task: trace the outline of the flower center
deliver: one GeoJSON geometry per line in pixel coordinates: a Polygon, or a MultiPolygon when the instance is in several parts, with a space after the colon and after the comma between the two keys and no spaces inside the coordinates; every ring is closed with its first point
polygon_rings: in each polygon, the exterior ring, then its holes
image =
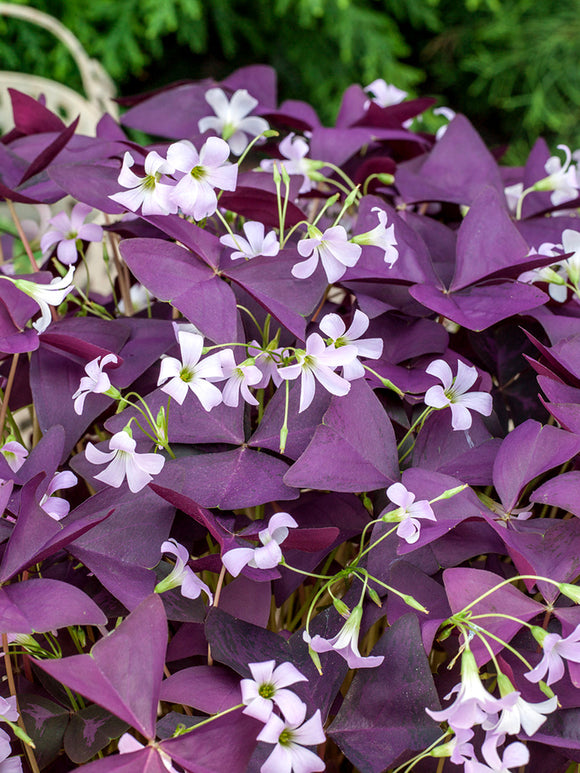
{"type": "Polygon", "coordinates": [[[267,699],[271,699],[275,695],[276,691],[275,686],[270,683],[263,683],[259,688],[258,692],[261,697],[267,699]]]}
{"type": "Polygon", "coordinates": [[[66,234],[65,239],[69,240],[73,239],[77,240],[76,239],[78,236],[78,232],[76,231],[71,231],[66,234]]]}
{"type": "Polygon", "coordinates": [[[226,141],[233,136],[237,129],[237,127],[233,123],[227,122],[223,125],[222,134],[222,138],[226,141]]]}
{"type": "Polygon", "coordinates": [[[191,169],[190,174],[194,179],[198,180],[202,179],[207,175],[206,170],[204,166],[200,165],[196,165],[191,169]]]}
{"type": "Polygon", "coordinates": [[[154,190],[156,185],[160,178],[160,173],[158,173],[151,175],[153,174],[146,175],[143,181],[142,185],[144,190],[154,190]]]}
{"type": "Polygon", "coordinates": [[[349,340],[344,337],[340,337],[335,340],[335,348],[339,348],[349,344],[349,340]]]}
{"type": "Polygon", "coordinates": [[[179,376],[182,381],[186,383],[191,382],[194,378],[195,372],[186,366],[181,369],[179,376]]]}
{"type": "Polygon", "coordinates": [[[279,743],[284,746],[289,746],[292,742],[292,732],[288,729],[284,729],[281,733],[278,740],[279,743]]]}

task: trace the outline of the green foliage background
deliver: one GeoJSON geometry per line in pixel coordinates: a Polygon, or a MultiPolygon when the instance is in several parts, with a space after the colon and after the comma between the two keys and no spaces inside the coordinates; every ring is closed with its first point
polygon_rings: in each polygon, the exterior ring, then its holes
{"type": "MultiPolygon", "coordinates": [[[[325,121],[332,122],[343,89],[354,81],[364,85],[378,77],[416,94],[431,94],[472,119],[490,143],[510,143],[509,161],[523,160],[533,140],[542,133],[550,143],[565,142],[574,149],[580,147],[580,71],[577,52],[580,46],[580,1],[530,0],[162,0],[35,0],[29,4],[58,18],[75,33],[91,56],[99,59],[116,82],[120,95],[136,93],[183,78],[222,77],[242,64],[269,62],[278,70],[281,98],[303,98],[314,104],[325,121]]],[[[42,74],[80,89],[79,79],[69,54],[48,32],[20,20],[0,18],[0,68],[42,74]]]]}

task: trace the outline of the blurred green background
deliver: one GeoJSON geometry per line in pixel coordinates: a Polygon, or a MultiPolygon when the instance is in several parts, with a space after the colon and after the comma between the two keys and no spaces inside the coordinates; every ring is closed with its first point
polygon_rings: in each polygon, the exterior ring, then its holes
{"type": "MultiPolygon", "coordinates": [[[[119,96],[139,93],[180,79],[212,76],[219,79],[241,65],[269,62],[278,72],[281,98],[299,98],[313,103],[325,123],[333,122],[343,90],[354,81],[364,86],[379,76],[414,95],[436,95],[441,103],[468,115],[490,145],[510,144],[505,161],[521,164],[536,137],[542,134],[553,149],[560,141],[579,149],[580,75],[580,0],[397,0],[88,0],[36,0],[29,5],[52,14],[72,30],[92,57],[98,58],[115,81],[119,96]]],[[[17,19],[0,18],[0,68],[41,74],[80,89],[80,80],[70,55],[48,32],[17,19]]]]}

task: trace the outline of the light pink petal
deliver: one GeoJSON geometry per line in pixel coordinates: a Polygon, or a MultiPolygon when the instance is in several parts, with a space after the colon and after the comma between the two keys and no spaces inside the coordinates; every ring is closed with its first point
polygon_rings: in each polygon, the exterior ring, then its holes
{"type": "Polygon", "coordinates": [[[253,110],[258,104],[258,100],[254,97],[245,89],[238,89],[233,95],[229,104],[229,109],[233,119],[237,122],[253,110]]]}
{"type": "Polygon", "coordinates": [[[350,382],[340,376],[336,373],[325,366],[321,366],[313,372],[316,378],[326,390],[337,396],[345,396],[350,390],[351,386],[350,382]]]}
{"type": "Polygon", "coordinates": [[[378,338],[370,338],[363,340],[356,340],[355,344],[358,351],[358,356],[371,359],[379,359],[382,355],[384,343],[382,339],[378,338]]]}
{"type": "Polygon", "coordinates": [[[302,366],[299,364],[292,364],[294,365],[285,366],[276,370],[280,378],[284,380],[292,380],[296,379],[301,375],[302,371],[302,366]]]}
{"type": "Polygon", "coordinates": [[[93,210],[91,206],[79,201],[73,208],[70,217],[71,229],[78,232],[83,225],[86,218],[93,210]]]}
{"type": "MultiPolygon", "coordinates": [[[[241,712],[266,724],[274,711],[274,704],[272,700],[257,695],[254,699],[247,703],[246,708],[241,712]]],[[[245,704],[246,701],[242,691],[242,699],[245,704]]]]}
{"type": "Polygon", "coordinates": [[[402,483],[397,482],[388,487],[386,492],[390,501],[405,509],[409,507],[415,501],[415,495],[408,491],[402,483]]]}
{"type": "Polygon", "coordinates": [[[129,190],[109,195],[111,196],[108,197],[120,204],[127,209],[133,212],[136,212],[142,204],[144,197],[144,192],[141,187],[137,187],[129,190]]]}
{"type": "MultiPolygon", "coordinates": [[[[152,479],[151,475],[137,463],[135,457],[130,457],[125,460],[125,471],[128,485],[131,492],[136,493],[145,487],[152,479]]],[[[162,459],[164,457],[158,457],[162,459]]]]}
{"type": "Polygon", "coordinates": [[[280,245],[275,232],[271,230],[265,237],[262,245],[261,254],[264,256],[275,256],[279,253],[280,245]]]}
{"type": "MultiPolygon", "coordinates": [[[[301,673],[292,663],[284,662],[275,669],[272,680],[274,684],[277,688],[284,688],[296,683],[304,681],[308,681],[308,678],[301,673]]],[[[302,719],[305,715],[305,714],[302,715],[302,719]]]]}
{"type": "Polygon", "coordinates": [[[219,167],[226,162],[230,154],[230,149],[227,142],[218,137],[209,137],[204,144],[200,151],[200,165],[206,167],[219,167]]]}
{"type": "Polygon", "coordinates": [[[230,407],[238,407],[240,395],[240,390],[242,382],[238,377],[231,377],[226,383],[223,388],[222,397],[224,404],[230,407]]]}
{"type": "Polygon", "coordinates": [[[452,426],[454,430],[466,430],[470,428],[472,424],[472,419],[471,414],[465,406],[457,403],[451,403],[450,406],[452,417],[452,426]]]}
{"type": "MultiPolygon", "coordinates": [[[[290,749],[277,743],[278,740],[266,741],[277,744],[269,756],[260,768],[260,773],[296,773],[293,763],[293,755],[290,749]]],[[[263,730],[257,738],[259,740],[266,740],[260,737],[264,732],[263,730]]],[[[267,727],[268,723],[264,726],[267,727]]]]}
{"type": "Polygon", "coordinates": [[[222,555],[222,563],[233,577],[237,577],[242,569],[247,565],[254,555],[254,550],[250,548],[235,548],[228,551],[222,555]]]}
{"type": "Polygon", "coordinates": [[[161,360],[160,373],[158,378],[157,385],[160,386],[165,381],[170,378],[179,378],[182,368],[182,363],[174,357],[166,357],[161,360]]]}
{"type": "Polygon", "coordinates": [[[42,237],[40,243],[40,247],[43,254],[49,252],[54,245],[61,241],[63,237],[63,233],[54,230],[46,233],[42,237]]]}
{"type": "Polygon", "coordinates": [[[322,246],[319,250],[319,255],[329,283],[332,284],[336,282],[343,276],[346,271],[345,265],[337,259],[331,251],[322,246]]]}
{"type": "Polygon", "coordinates": [[[80,228],[78,230],[78,237],[85,241],[96,242],[100,242],[103,237],[103,230],[101,226],[97,224],[93,223],[85,224],[80,228]]]}
{"type": "Polygon", "coordinates": [[[201,134],[205,133],[211,129],[215,131],[217,135],[220,133],[225,123],[218,117],[214,116],[209,116],[203,118],[198,121],[198,128],[201,134]]]}
{"type": "Polygon", "coordinates": [[[420,533],[420,523],[413,518],[408,517],[399,524],[396,531],[397,535],[403,539],[409,544],[413,544],[418,540],[420,533]]]}
{"type": "Polygon", "coordinates": [[[213,601],[213,596],[208,586],[203,581],[199,579],[189,567],[186,568],[181,587],[181,594],[186,598],[194,599],[199,597],[202,591],[207,595],[210,605],[213,601]]]}
{"type": "Polygon", "coordinates": [[[356,309],[351,324],[345,336],[350,340],[356,340],[365,333],[369,325],[369,318],[365,313],[358,309],[356,309]]]}
{"type": "Polygon", "coordinates": [[[264,241],[265,229],[263,223],[256,221],[249,221],[244,224],[243,229],[251,248],[252,252],[259,254],[264,241]]]}
{"type": "MultiPolygon", "coordinates": [[[[299,414],[309,407],[314,397],[315,391],[315,382],[313,374],[310,371],[302,370],[301,381],[301,391],[299,409],[299,414]]],[[[283,374],[279,371],[281,376],[283,374]]]]}
{"type": "Polygon", "coordinates": [[[285,724],[281,718],[274,714],[273,714],[257,736],[257,740],[265,742],[265,743],[278,744],[278,740],[281,733],[285,728],[285,724]]]}
{"type": "Polygon", "coordinates": [[[282,689],[277,691],[275,695],[274,700],[281,710],[287,722],[291,725],[299,724],[304,715],[304,704],[296,694],[289,690],[282,689]]]}
{"type": "Polygon", "coordinates": [[[528,764],[530,756],[527,748],[522,742],[514,742],[505,748],[502,762],[503,768],[509,768],[522,766],[528,764]]]}
{"type": "Polygon", "coordinates": [[[427,500],[421,500],[411,504],[408,508],[408,512],[412,517],[436,521],[436,517],[431,506],[427,500]]]}
{"type": "MultiPolygon", "coordinates": [[[[161,386],[161,391],[171,396],[180,405],[182,405],[188,393],[188,384],[178,377],[172,378],[161,386]]],[[[158,383],[162,382],[161,373],[158,383]]]]}
{"type": "Polygon", "coordinates": [[[120,454],[116,454],[115,457],[104,471],[95,476],[95,478],[113,487],[117,488],[121,486],[125,478],[126,470],[126,461],[120,454]]]}
{"type": "Polygon", "coordinates": [[[228,144],[232,153],[237,156],[241,155],[246,148],[248,144],[248,139],[246,133],[239,129],[233,133],[233,135],[229,137],[228,144]]]}
{"type": "Polygon", "coordinates": [[[270,519],[268,524],[267,531],[276,542],[280,543],[287,537],[289,528],[297,528],[298,524],[294,518],[289,514],[285,512],[276,512],[270,519]]]}
{"type": "Polygon", "coordinates": [[[319,247],[321,242],[321,238],[306,238],[299,241],[297,245],[297,249],[299,254],[303,257],[308,257],[315,250],[319,247]]]}
{"type": "Polygon", "coordinates": [[[85,451],[85,456],[90,463],[98,465],[106,463],[112,460],[116,455],[116,451],[108,452],[103,452],[98,449],[89,441],[86,446],[85,451]]]}
{"type": "Polygon", "coordinates": [[[182,140],[170,145],[167,150],[167,161],[176,169],[188,173],[196,166],[200,164],[200,157],[194,145],[189,140],[182,140]]]}
{"type": "Polygon", "coordinates": [[[324,742],[325,738],[325,734],[323,729],[320,710],[318,709],[311,718],[299,727],[294,730],[293,735],[293,740],[300,744],[307,746],[313,746],[324,742]]]}
{"type": "Polygon", "coordinates": [[[72,230],[78,230],[77,228],[73,228],[71,221],[66,211],[61,211],[51,218],[50,222],[59,233],[61,238],[65,235],[72,230]]]}
{"type": "Polygon", "coordinates": [[[205,94],[205,100],[212,108],[217,116],[223,119],[227,113],[229,108],[229,101],[224,91],[219,88],[210,88],[205,94]]]}
{"type": "Polygon", "coordinates": [[[185,331],[179,331],[178,338],[182,359],[183,365],[192,368],[197,364],[201,356],[203,345],[203,336],[193,333],[185,331]]]}
{"type": "Polygon", "coordinates": [[[70,503],[61,497],[50,496],[44,503],[41,502],[40,506],[49,516],[58,521],[67,516],[70,510],[70,503]]]}
{"type": "Polygon", "coordinates": [[[489,416],[491,414],[493,406],[493,399],[489,393],[481,392],[474,392],[463,395],[460,400],[460,403],[470,410],[474,410],[485,416],[489,416]]]}
{"type": "Polygon", "coordinates": [[[458,360],[457,367],[457,375],[453,384],[453,390],[456,394],[461,395],[468,391],[475,382],[478,376],[477,369],[473,366],[468,366],[460,360],[458,360]]]}
{"type": "Polygon", "coordinates": [[[120,450],[130,454],[134,454],[136,446],[135,440],[125,431],[121,431],[113,435],[109,442],[109,448],[112,450],[120,450]]]}
{"type": "Polygon", "coordinates": [[[135,164],[135,160],[127,150],[124,155],[122,166],[118,178],[118,183],[125,188],[133,188],[140,185],[144,179],[139,177],[135,173],[131,171],[131,167],[135,164]]]}
{"type": "MultiPolygon", "coordinates": [[[[206,179],[207,183],[214,187],[222,190],[233,191],[236,189],[238,170],[238,166],[235,164],[226,164],[217,168],[208,168],[208,171],[206,179]]],[[[209,138],[213,140],[218,138],[209,138]]]]}
{"type": "Polygon", "coordinates": [[[437,385],[429,388],[425,394],[424,401],[426,405],[437,409],[441,409],[448,406],[450,404],[450,400],[445,394],[442,386],[437,385]]]}
{"type": "Polygon", "coordinates": [[[335,340],[342,337],[346,331],[346,327],[342,319],[338,314],[331,313],[324,316],[319,323],[319,328],[329,337],[333,340],[335,340]]]}
{"type": "Polygon", "coordinates": [[[255,549],[252,561],[249,563],[260,569],[269,569],[274,568],[279,564],[282,557],[282,553],[278,543],[272,540],[268,543],[255,549]]]}
{"type": "Polygon", "coordinates": [[[319,258],[316,250],[308,260],[294,264],[291,270],[292,276],[298,279],[304,279],[310,277],[315,271],[318,265],[319,258]]]}
{"type": "Polygon", "coordinates": [[[199,400],[205,410],[209,412],[211,410],[222,402],[222,394],[219,388],[205,380],[200,379],[190,382],[189,383],[189,387],[199,400]]]}
{"type": "Polygon", "coordinates": [[[77,485],[78,479],[76,475],[69,471],[62,471],[55,474],[52,479],[48,487],[46,494],[50,498],[57,490],[71,488],[77,485]]]}
{"type": "Polygon", "coordinates": [[[426,373],[439,379],[442,383],[445,390],[449,389],[451,387],[453,380],[452,372],[450,366],[443,360],[439,359],[430,363],[426,369],[426,373]]]}

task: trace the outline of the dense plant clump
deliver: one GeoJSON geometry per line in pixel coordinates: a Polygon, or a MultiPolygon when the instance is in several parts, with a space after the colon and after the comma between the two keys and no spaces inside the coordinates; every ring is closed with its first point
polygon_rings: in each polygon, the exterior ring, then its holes
{"type": "Polygon", "coordinates": [[[563,773],[580,760],[577,726],[580,704],[579,476],[580,430],[580,185],[575,152],[562,145],[557,156],[539,139],[523,168],[500,166],[466,117],[455,114],[435,135],[425,132],[420,117],[434,101],[411,98],[383,81],[346,89],[335,127],[323,126],[312,104],[277,100],[275,71],[252,65],[220,81],[187,82],[132,101],[119,126],[105,114],[94,137],[82,136],[32,98],[13,91],[14,128],[0,139],[0,192],[6,201],[0,271],[0,499],[0,628],[5,676],[0,693],[0,771],[165,773],[309,773],[313,771],[535,771],[563,773]],[[126,137],[129,127],[161,138],[146,148],[126,137]]]}

